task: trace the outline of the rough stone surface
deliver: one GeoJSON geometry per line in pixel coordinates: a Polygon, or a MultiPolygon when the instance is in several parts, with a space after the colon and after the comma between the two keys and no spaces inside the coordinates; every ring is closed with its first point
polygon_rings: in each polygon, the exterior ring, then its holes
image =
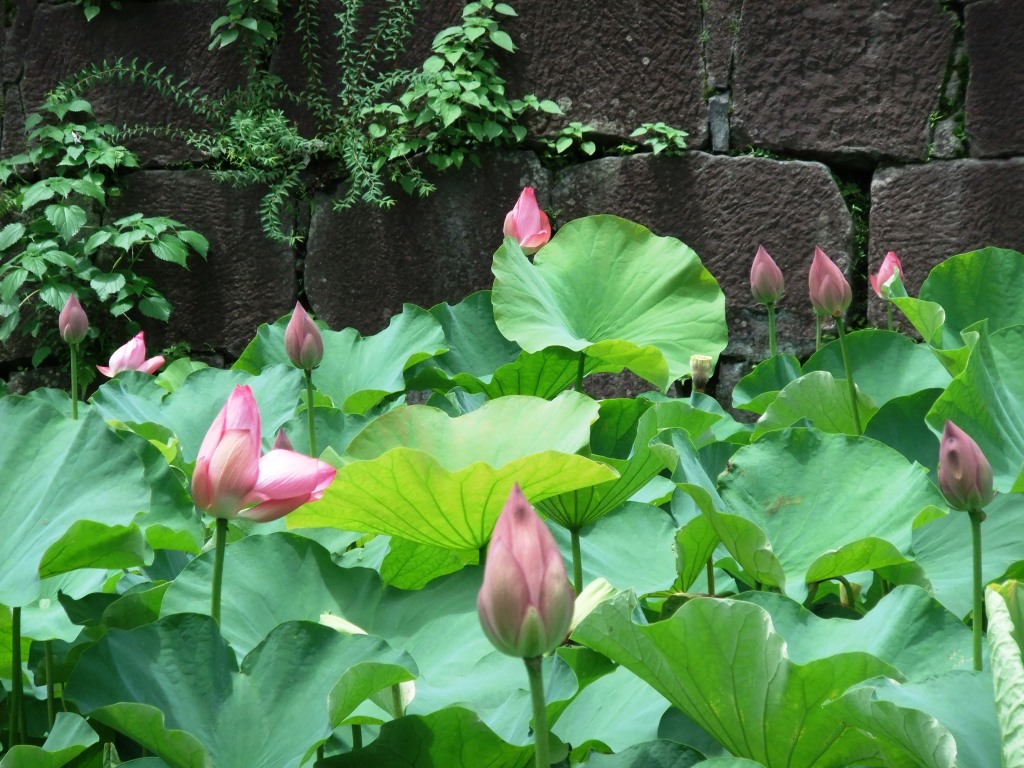
{"type": "Polygon", "coordinates": [[[705,71],[705,86],[708,91],[723,91],[729,89],[736,42],[742,19],[744,0],[704,0],[698,5],[702,10],[702,19],[703,27],[700,38],[703,48],[705,71]]]}
{"type": "Polygon", "coordinates": [[[927,151],[929,114],[938,106],[940,90],[954,42],[955,17],[935,3],[918,0],[851,0],[841,3],[824,0],[805,2],[744,2],[733,72],[733,147],[752,145],[787,153],[810,153],[822,157],[867,162],[877,158],[924,159],[927,151]]]}
{"type": "MultiPolygon", "coordinates": [[[[876,273],[888,250],[894,250],[901,259],[907,291],[915,296],[931,268],[950,256],[987,246],[997,246],[1024,251],[1024,157],[1006,160],[956,160],[902,168],[896,167],[881,170],[873,177],[869,252],[871,273],[876,273]]],[[[886,316],[881,302],[872,297],[870,316],[878,322],[886,316]]]]}
{"type": "Polygon", "coordinates": [[[970,141],[971,155],[975,157],[995,157],[1024,153],[1024,133],[1021,129],[1024,119],[1024,5],[1018,0],[985,0],[969,4],[965,12],[965,37],[970,65],[966,99],[966,128],[970,141]]]}
{"type": "Polygon", "coordinates": [[[504,217],[515,203],[524,185],[536,186],[541,207],[548,206],[549,173],[542,168],[532,153],[484,156],[480,169],[467,164],[461,171],[436,176],[437,191],[425,198],[409,198],[399,191],[396,206],[389,210],[358,208],[334,212],[326,195],[316,197],[305,260],[306,293],[316,314],[334,328],[353,327],[366,336],[381,331],[406,302],[428,308],[443,301],[456,303],[475,290],[490,288],[493,278],[490,269],[493,253],[501,243],[504,217]]]}
{"type": "Polygon", "coordinates": [[[207,262],[190,255],[189,270],[150,258],[140,270],[151,277],[175,308],[169,324],[151,322],[146,325],[147,337],[155,348],[172,340],[189,340],[198,354],[213,348],[237,356],[254,336],[259,324],[276,320],[294,307],[297,291],[295,258],[290,248],[271,243],[263,234],[257,215],[262,192],[255,188],[235,189],[217,182],[206,171],[139,171],[126,178],[125,191],[111,211],[112,218],[139,211],[149,215],[168,215],[207,237],[210,244],[207,262]]]}
{"type": "Polygon", "coordinates": [[[764,357],[767,340],[765,311],[751,300],[748,271],[759,243],[764,245],[776,260],[785,275],[787,292],[777,309],[777,328],[781,351],[803,354],[813,350],[814,320],[807,293],[807,274],[815,245],[819,245],[845,270],[851,261],[851,218],[825,165],[807,162],[786,162],[750,157],[725,157],[693,152],[678,158],[633,157],[608,158],[583,164],[566,171],[552,192],[553,207],[561,210],[560,222],[595,213],[612,213],[637,221],[658,234],[675,236],[694,249],[725,291],[731,339],[728,354],[750,358],[764,357]]]}
{"type": "Polygon", "coordinates": [[[697,2],[679,0],[636,0],[630,3],[608,3],[601,0],[553,0],[513,4],[520,16],[505,25],[521,48],[508,62],[507,77],[514,93],[529,92],[559,101],[569,120],[582,122],[609,136],[625,137],[642,122],[664,122],[689,132],[688,146],[701,148],[707,140],[706,103],[702,95],[701,20],[697,2]]]}
{"type": "MultiPolygon", "coordinates": [[[[14,25],[8,29],[3,66],[3,79],[6,84],[17,84],[25,113],[33,111],[57,83],[95,63],[135,59],[154,62],[154,69],[163,67],[178,80],[186,78],[206,94],[219,95],[240,83],[243,71],[234,48],[209,52],[209,26],[225,10],[220,0],[172,0],[158,3],[126,2],[120,11],[105,6],[93,21],[87,22],[80,7],[71,3],[55,5],[19,0],[14,25]]],[[[204,123],[186,108],[178,107],[154,90],[141,85],[115,82],[99,85],[83,93],[92,103],[99,119],[118,125],[128,123],[159,127],[169,125],[200,128],[204,123]]],[[[146,138],[133,140],[131,147],[140,153],[140,161],[157,166],[198,156],[179,140],[146,138]]],[[[4,147],[5,154],[15,150],[23,140],[18,130],[10,133],[4,147]]]]}
{"type": "Polygon", "coordinates": [[[713,152],[728,152],[730,144],[730,128],[729,123],[730,101],[728,94],[720,94],[709,98],[709,124],[711,139],[711,148],[713,152]]]}

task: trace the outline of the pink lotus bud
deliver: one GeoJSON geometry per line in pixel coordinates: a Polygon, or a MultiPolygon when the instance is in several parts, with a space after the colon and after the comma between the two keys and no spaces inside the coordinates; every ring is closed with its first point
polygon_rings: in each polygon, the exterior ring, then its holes
{"type": "Polygon", "coordinates": [[[882,298],[887,298],[882,291],[884,284],[897,272],[900,276],[901,281],[903,277],[901,262],[894,251],[889,251],[883,261],[877,274],[869,276],[871,286],[877,295],[882,298]]]}
{"type": "Polygon", "coordinates": [[[939,487],[950,506],[956,509],[966,511],[980,510],[994,498],[993,477],[991,466],[978,445],[972,438],[947,419],[940,442],[938,477],[939,487]]]}
{"type": "Polygon", "coordinates": [[[285,332],[284,344],[286,352],[290,360],[296,367],[309,371],[317,367],[322,360],[324,353],[324,348],[321,334],[319,329],[301,305],[297,302],[285,332]]]}
{"type": "Polygon", "coordinates": [[[108,366],[97,366],[98,371],[108,378],[112,378],[122,371],[133,370],[153,375],[164,363],[166,359],[162,356],[145,359],[146,351],[144,333],[140,331],[135,337],[117,350],[111,357],[108,366]]]}
{"type": "Polygon", "coordinates": [[[504,224],[504,236],[515,238],[526,255],[532,254],[549,241],[551,234],[550,224],[547,215],[538,206],[533,188],[528,186],[524,188],[515,206],[506,216],[504,224]]]}
{"type": "Polygon", "coordinates": [[[574,596],[568,581],[563,559],[553,537],[516,485],[512,490],[495,527],[488,549],[483,581],[478,597],[478,612],[483,630],[494,646],[504,654],[527,659],[542,656],[558,647],[565,639],[573,616],[574,596]]]}
{"type": "Polygon", "coordinates": [[[755,302],[765,304],[773,304],[780,299],[784,291],[784,282],[782,272],[763,246],[759,245],[750,272],[750,285],[755,302]]]}
{"type": "Polygon", "coordinates": [[[293,446],[284,429],[280,429],[277,434],[273,445],[273,449],[294,450],[293,446]]]}
{"type": "Polygon", "coordinates": [[[841,316],[849,307],[852,301],[851,288],[840,268],[816,245],[809,275],[809,294],[815,312],[820,315],[841,316]]]}
{"type": "Polygon", "coordinates": [[[278,519],[310,501],[320,499],[336,475],[336,470],[325,462],[279,447],[260,458],[261,443],[260,414],[251,388],[237,385],[208,431],[200,448],[192,480],[192,494],[196,506],[212,516],[224,518],[243,517],[262,522],[278,519]]]}
{"type": "Polygon", "coordinates": [[[68,299],[59,315],[59,331],[62,338],[66,343],[72,344],[80,342],[85,338],[88,330],[88,319],[84,310],[76,296],[72,294],[68,299]]]}

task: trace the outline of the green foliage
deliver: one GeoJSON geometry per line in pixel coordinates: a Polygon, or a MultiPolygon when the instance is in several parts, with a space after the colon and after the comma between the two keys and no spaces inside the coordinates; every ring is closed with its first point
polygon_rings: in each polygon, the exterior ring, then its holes
{"type": "Polygon", "coordinates": [[[643,123],[629,135],[635,138],[644,137],[642,142],[650,147],[654,155],[663,154],[667,156],[679,156],[687,149],[685,138],[689,135],[686,131],[670,126],[662,122],[643,123]]]}
{"type": "Polygon", "coordinates": [[[151,278],[135,270],[146,256],[185,266],[190,251],[205,257],[208,245],[203,236],[166,217],[148,217],[138,213],[109,221],[105,217],[109,199],[120,194],[116,176],[125,169],[138,166],[130,151],[114,143],[116,128],[95,122],[89,102],[79,99],[52,99],[27,119],[29,150],[0,162],[0,181],[3,185],[2,209],[9,222],[0,232],[0,318],[0,341],[8,340],[16,330],[23,336],[39,337],[42,342],[34,362],[38,364],[58,339],[55,315],[73,293],[78,296],[95,326],[104,327],[101,314],[124,319],[134,328],[139,315],[166,321],[173,309],[151,278]]]}

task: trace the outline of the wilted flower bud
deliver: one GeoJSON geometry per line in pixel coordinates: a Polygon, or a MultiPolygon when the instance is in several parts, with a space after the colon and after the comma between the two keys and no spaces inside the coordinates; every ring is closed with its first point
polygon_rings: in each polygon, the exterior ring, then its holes
{"type": "Polygon", "coordinates": [[[711,356],[697,354],[690,357],[690,364],[693,390],[697,392],[703,393],[713,372],[713,360],[711,356]]]}
{"type": "Polygon", "coordinates": [[[964,511],[980,510],[994,498],[993,477],[991,466],[978,445],[972,438],[947,419],[940,442],[938,477],[940,490],[951,507],[964,511]]]}
{"type": "Polygon", "coordinates": [[[309,371],[317,367],[322,360],[324,353],[324,348],[321,334],[319,329],[300,304],[296,303],[292,316],[286,328],[284,342],[286,352],[290,360],[296,367],[309,371]]]}
{"type": "Polygon", "coordinates": [[[877,295],[881,298],[888,298],[883,293],[883,287],[888,280],[896,273],[900,274],[901,281],[903,277],[901,262],[894,251],[889,251],[883,261],[877,274],[869,276],[871,286],[877,295]]]}
{"type": "Polygon", "coordinates": [[[816,314],[839,317],[848,309],[852,301],[852,290],[841,270],[820,248],[816,246],[809,276],[809,295],[816,314]]]}
{"type": "Polygon", "coordinates": [[[76,296],[72,294],[68,299],[59,315],[59,331],[62,338],[66,343],[72,344],[80,342],[85,338],[88,330],[88,320],[85,312],[76,296]]]}
{"type": "Polygon", "coordinates": [[[766,304],[773,304],[780,299],[784,291],[784,282],[782,272],[763,246],[759,245],[750,272],[750,284],[753,297],[756,302],[766,304]]]}
{"type": "Polygon", "coordinates": [[[540,657],[558,647],[567,635],[573,615],[574,599],[561,554],[549,530],[532,508],[516,484],[512,490],[495,527],[488,549],[483,582],[478,598],[478,612],[483,630],[494,646],[503,653],[525,659],[540,657]]]}
{"type": "Polygon", "coordinates": [[[551,234],[549,219],[537,203],[533,187],[525,187],[513,209],[506,216],[504,224],[504,236],[515,238],[526,255],[532,254],[549,241],[551,234]]]}

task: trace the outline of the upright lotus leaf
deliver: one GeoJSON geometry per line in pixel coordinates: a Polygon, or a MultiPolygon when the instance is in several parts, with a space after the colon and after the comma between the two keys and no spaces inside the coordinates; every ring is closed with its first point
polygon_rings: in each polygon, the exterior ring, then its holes
{"type": "Polygon", "coordinates": [[[1024,357],[1024,324],[1001,329],[990,334],[982,327],[965,370],[951,382],[927,415],[928,425],[939,435],[947,418],[965,431],[977,442],[992,466],[995,487],[1001,491],[1024,489],[1024,480],[1018,481],[1024,462],[1024,378],[1020,374],[1020,362],[1024,357]]]}
{"type": "Polygon", "coordinates": [[[1001,585],[990,587],[986,592],[985,600],[988,619],[988,645],[995,695],[995,708],[1001,736],[1002,754],[1002,766],[1024,766],[1024,595],[1019,581],[1010,581],[1001,585]]]}
{"type": "Polygon", "coordinates": [[[590,425],[598,416],[598,404],[582,394],[567,391],[552,401],[516,395],[490,401],[475,411],[453,418],[438,409],[422,406],[399,407],[377,418],[352,441],[336,478],[319,503],[287,516],[289,527],[332,527],[393,535],[429,545],[458,550],[480,549],[487,541],[512,485],[517,482],[531,501],[615,478],[614,469],[575,453],[588,445],[590,425]]]}
{"type": "Polygon", "coordinates": [[[426,715],[412,715],[384,724],[377,739],[362,749],[340,754],[324,762],[332,768],[435,768],[440,765],[449,768],[477,768],[482,765],[491,768],[527,768],[535,763],[533,746],[515,746],[504,741],[481,721],[475,713],[460,707],[448,707],[426,715]]]}
{"type": "Polygon", "coordinates": [[[93,405],[105,419],[123,424],[144,436],[147,422],[165,428],[165,434],[178,439],[184,462],[194,462],[205,434],[236,385],[250,385],[260,409],[264,446],[269,449],[279,428],[292,417],[304,386],[302,372],[290,365],[270,367],[257,377],[241,371],[208,368],[192,373],[175,392],[169,393],[148,377],[144,381],[114,379],[102,385],[92,399],[93,405]]]}
{"type": "MultiPolygon", "coordinates": [[[[497,369],[489,380],[477,380],[463,374],[455,376],[453,382],[468,391],[483,393],[489,398],[520,394],[551,398],[576,382],[579,372],[579,353],[562,347],[549,347],[535,352],[520,352],[516,360],[497,369]]],[[[594,373],[621,373],[622,365],[608,364],[597,358],[588,357],[584,362],[584,377],[594,373]]]]}
{"type": "Polygon", "coordinates": [[[872,735],[890,762],[884,764],[922,766],[926,768],[992,768],[999,764],[999,732],[992,703],[993,697],[992,683],[988,674],[954,669],[920,681],[902,683],[884,678],[869,681],[847,692],[827,707],[834,715],[872,735]]]}
{"type": "Polygon", "coordinates": [[[479,563],[479,550],[456,550],[437,547],[391,536],[388,551],[384,557],[379,570],[383,582],[400,589],[414,590],[423,588],[432,580],[456,571],[471,563],[479,563]]]}
{"type": "Polygon", "coordinates": [[[212,617],[182,613],[133,630],[111,630],[94,646],[83,653],[64,694],[92,718],[132,738],[173,767],[245,765],[254,768],[285,768],[302,764],[333,729],[327,702],[341,680],[358,675],[364,665],[387,665],[415,669],[411,658],[390,648],[382,639],[363,635],[345,635],[323,625],[306,622],[289,622],[278,626],[237,666],[234,653],[222,638],[212,617]]]}
{"type": "Polygon", "coordinates": [[[0,761],[0,768],[62,768],[99,741],[98,735],[81,716],[68,712],[58,712],[53,727],[42,746],[18,745],[9,749],[0,761]]]}
{"type": "Polygon", "coordinates": [[[717,417],[695,409],[682,401],[660,403],[651,407],[644,400],[614,399],[600,402],[600,417],[590,430],[591,457],[614,468],[620,475],[614,480],[565,493],[540,501],[537,506],[545,515],[567,529],[578,530],[597,521],[622,504],[660,472],[675,467],[677,457],[672,446],[654,439],[662,429],[691,427],[694,432],[703,432],[705,425],[717,422],[717,417]]]}
{"type": "MultiPolygon", "coordinates": [[[[415,305],[405,304],[401,313],[392,317],[387,328],[375,335],[363,337],[353,327],[339,331],[323,330],[324,357],[319,367],[313,371],[313,381],[317,388],[332,399],[336,406],[347,413],[363,414],[389,395],[406,390],[404,373],[410,366],[447,350],[442,327],[429,312],[415,305]]],[[[269,366],[289,362],[284,350],[284,332],[289,319],[281,318],[274,325],[262,325],[254,339],[234,367],[254,374],[269,366]]]]}
{"type": "Polygon", "coordinates": [[[726,510],[701,506],[735,560],[760,582],[781,588],[794,599],[803,599],[807,584],[861,571],[899,564],[908,560],[914,521],[923,508],[944,503],[922,468],[912,464],[894,450],[868,438],[826,434],[815,429],[789,429],[770,433],[735,453],[726,472],[719,478],[719,490],[726,510]]]}
{"type": "Polygon", "coordinates": [[[937,469],[939,441],[927,425],[926,415],[943,391],[939,389],[924,389],[913,394],[894,398],[885,403],[864,426],[864,434],[897,450],[911,462],[916,462],[935,473],[937,469]]]}
{"type": "Polygon", "coordinates": [[[800,377],[802,373],[799,361],[791,355],[775,355],[761,362],[748,374],[738,382],[733,392],[732,401],[735,408],[746,410],[759,414],[763,413],[786,385],[800,377]]]}
{"type": "Polygon", "coordinates": [[[823,432],[852,435],[858,434],[857,424],[867,423],[877,410],[877,406],[857,388],[857,406],[860,422],[855,419],[849,395],[849,389],[845,380],[835,378],[828,371],[812,371],[788,384],[768,407],[755,426],[752,439],[756,440],[769,432],[808,422],[823,432]]]}
{"type": "Polygon", "coordinates": [[[0,484],[4,489],[4,500],[0,505],[0,563],[0,604],[19,607],[35,601],[40,596],[40,575],[52,575],[75,567],[118,568],[140,565],[146,552],[142,533],[133,521],[151,497],[144,470],[135,451],[118,437],[94,409],[75,422],[45,403],[15,396],[0,398],[0,417],[7,439],[0,441],[0,484]]]}
{"type": "MultiPolygon", "coordinates": [[[[928,388],[945,389],[952,377],[925,345],[918,344],[902,334],[886,330],[866,329],[847,334],[847,343],[857,389],[876,405],[881,406],[894,398],[906,396],[928,388]]],[[[834,341],[821,348],[803,366],[804,373],[815,371],[827,371],[837,379],[846,378],[839,341],[834,341]]]]}
{"type": "Polygon", "coordinates": [[[899,679],[899,672],[875,657],[859,651],[826,656],[799,665],[789,657],[785,639],[777,632],[768,613],[758,606],[726,599],[697,598],[684,604],[670,619],[649,625],[636,622],[637,604],[631,593],[624,593],[596,608],[573,633],[572,639],[608,656],[642,678],[720,742],[731,754],[759,761],[768,768],[837,768],[869,762],[878,755],[869,738],[830,714],[825,705],[854,684],[881,675],[899,679]]]}
{"type": "Polygon", "coordinates": [[[704,354],[716,359],[727,343],[723,292],[692,250],[674,238],[657,236],[640,225],[607,214],[579,219],[566,224],[530,262],[510,237],[495,254],[492,269],[495,275],[493,301],[495,321],[502,334],[531,353],[556,345],[627,368],[665,392],[672,382],[689,373],[689,361],[692,354],[704,354]]]}
{"type": "Polygon", "coordinates": [[[945,321],[939,336],[939,347],[953,349],[964,346],[960,333],[982,320],[988,320],[988,327],[991,332],[1010,326],[1024,324],[1024,255],[1012,250],[988,247],[951,257],[933,268],[921,287],[919,299],[939,304],[945,312],[945,321]]]}

